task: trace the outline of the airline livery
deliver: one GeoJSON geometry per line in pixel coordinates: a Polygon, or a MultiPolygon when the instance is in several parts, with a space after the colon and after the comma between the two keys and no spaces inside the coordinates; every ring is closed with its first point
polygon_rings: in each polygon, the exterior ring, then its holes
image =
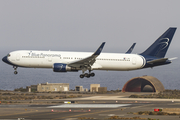
{"type": "Polygon", "coordinates": [[[166,32],[161,35],[149,48],[142,53],[140,54],[131,54],[132,51],[135,45],[135,43],[133,44],[127,52],[123,54],[119,53],[101,53],[102,50],[105,44],[105,42],[103,42],[100,46],[94,53],[88,52],[77,52],[55,51],[45,51],[25,50],[15,51],[11,52],[1,60],[8,64],[13,66],[14,70],[14,74],[18,74],[17,69],[19,67],[34,68],[49,68],[53,69],[54,72],[67,72],[72,71],[72,72],[81,70],[82,72],[81,76],[80,74],[80,78],[88,77],[87,78],[95,76],[95,73],[94,73],[90,71],[97,70],[102,70],[123,71],[127,71],[140,69],[162,65],[170,64],[172,59],[164,58],[167,51],[174,35],[176,28],[169,28],[166,32]]]}

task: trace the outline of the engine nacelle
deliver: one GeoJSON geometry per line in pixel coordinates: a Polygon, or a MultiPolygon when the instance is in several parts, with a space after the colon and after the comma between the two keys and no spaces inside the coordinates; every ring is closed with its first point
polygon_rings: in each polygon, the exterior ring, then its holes
{"type": "Polygon", "coordinates": [[[76,72],[79,70],[73,67],[69,67],[67,64],[59,63],[54,63],[53,67],[53,71],[56,72],[63,72],[72,71],[76,71],[76,72]]]}

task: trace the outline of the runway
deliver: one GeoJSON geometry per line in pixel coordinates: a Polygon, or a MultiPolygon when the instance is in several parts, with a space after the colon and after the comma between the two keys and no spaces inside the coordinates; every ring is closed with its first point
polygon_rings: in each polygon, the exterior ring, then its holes
{"type": "MultiPolygon", "coordinates": [[[[158,99],[146,100],[142,99],[142,100],[137,99],[129,100],[129,98],[124,98],[121,100],[122,97],[114,96],[108,97],[110,96],[95,96],[91,97],[80,98],[72,99],[69,100],[76,100],[76,103],[69,104],[65,104],[45,105],[32,104],[26,105],[0,105],[0,119],[7,119],[16,120],[19,118],[24,118],[24,120],[59,120],[64,119],[68,120],[73,119],[79,119],[83,117],[85,118],[104,119],[111,118],[109,117],[116,116],[129,118],[138,116],[142,118],[150,118],[163,120],[167,120],[171,119],[175,120],[179,120],[179,116],[177,115],[168,116],[152,115],[135,115],[131,113],[133,113],[141,111],[152,111],[156,108],[179,108],[180,106],[180,102],[175,100],[173,102],[168,99],[168,100],[161,101],[158,99]],[[118,100],[113,98],[118,98],[116,97],[120,98],[118,100]]],[[[70,99],[66,99],[64,100],[68,100],[70,99]]]]}

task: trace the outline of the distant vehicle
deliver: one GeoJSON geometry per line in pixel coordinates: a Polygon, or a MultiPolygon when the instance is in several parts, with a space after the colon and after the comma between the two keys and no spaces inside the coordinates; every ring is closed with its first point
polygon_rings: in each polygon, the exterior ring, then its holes
{"type": "Polygon", "coordinates": [[[80,71],[81,69],[82,73],[80,76],[80,78],[88,77],[87,78],[95,76],[95,73],[90,72],[93,70],[102,70],[123,71],[127,71],[141,69],[145,68],[158,66],[163,65],[170,64],[172,59],[164,58],[176,30],[176,28],[170,28],[162,35],[146,50],[143,53],[139,54],[130,54],[135,45],[135,43],[133,44],[127,52],[123,54],[121,53],[101,53],[102,50],[105,44],[105,42],[103,42],[100,46],[94,53],[88,52],[76,52],[54,51],[45,51],[25,50],[15,51],[11,52],[1,60],[8,64],[13,66],[14,70],[14,74],[18,74],[17,69],[19,67],[34,68],[51,68],[55,72],[80,71]],[[85,71],[89,71],[86,74],[85,71]]]}

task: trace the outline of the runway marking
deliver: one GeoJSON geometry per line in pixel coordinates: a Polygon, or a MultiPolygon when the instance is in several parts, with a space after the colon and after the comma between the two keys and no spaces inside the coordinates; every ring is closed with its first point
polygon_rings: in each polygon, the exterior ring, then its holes
{"type": "MultiPolygon", "coordinates": [[[[107,116],[112,115],[112,114],[99,114],[99,116],[107,116]]],[[[119,116],[126,116],[124,115],[119,115],[113,114],[113,117],[114,115],[119,116]]]]}
{"type": "Polygon", "coordinates": [[[61,104],[63,105],[54,106],[46,107],[49,108],[115,108],[120,107],[129,106],[132,104],[61,104]]]}
{"type": "Polygon", "coordinates": [[[62,119],[67,118],[71,118],[81,116],[88,115],[101,113],[113,111],[122,110],[120,109],[115,109],[111,110],[108,110],[102,111],[91,113],[87,113],[75,115],[63,117],[61,118],[56,118],[50,120],[62,119]]]}
{"type": "Polygon", "coordinates": [[[110,96],[112,97],[106,96],[91,96],[89,97],[78,98],[66,99],[63,100],[67,100],[116,100],[114,101],[119,100],[130,100],[145,101],[171,101],[172,103],[172,101],[176,102],[180,102],[180,99],[165,99],[155,98],[157,99],[151,98],[124,98],[124,96],[110,96]]]}

